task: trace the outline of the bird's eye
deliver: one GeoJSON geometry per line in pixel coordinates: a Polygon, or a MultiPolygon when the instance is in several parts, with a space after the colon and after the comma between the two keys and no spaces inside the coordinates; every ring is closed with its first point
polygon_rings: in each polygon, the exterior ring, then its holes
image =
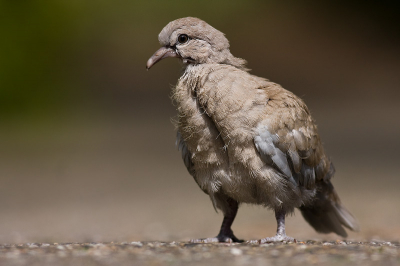
{"type": "Polygon", "coordinates": [[[178,36],[178,41],[181,45],[182,44],[186,43],[189,39],[188,35],[184,34],[182,34],[178,36]]]}

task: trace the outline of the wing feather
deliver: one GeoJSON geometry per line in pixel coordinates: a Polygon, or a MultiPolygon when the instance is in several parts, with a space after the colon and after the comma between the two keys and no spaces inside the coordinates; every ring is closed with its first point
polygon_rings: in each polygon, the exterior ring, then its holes
{"type": "Polygon", "coordinates": [[[254,143],[263,161],[273,167],[294,184],[301,186],[307,189],[314,189],[317,181],[322,179],[326,180],[330,178],[333,174],[331,163],[325,155],[323,148],[318,135],[317,128],[306,106],[303,101],[284,89],[281,89],[280,93],[275,92],[268,100],[268,118],[261,122],[257,129],[258,135],[254,137],[254,143]]]}

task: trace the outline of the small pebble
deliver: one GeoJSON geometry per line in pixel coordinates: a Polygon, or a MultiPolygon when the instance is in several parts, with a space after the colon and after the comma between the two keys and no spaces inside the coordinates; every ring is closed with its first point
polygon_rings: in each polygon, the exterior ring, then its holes
{"type": "Polygon", "coordinates": [[[140,242],[131,242],[130,244],[134,246],[142,247],[144,245],[140,242]]]}
{"type": "Polygon", "coordinates": [[[237,256],[239,256],[243,254],[243,251],[237,248],[232,248],[230,251],[231,254],[237,256]]]}

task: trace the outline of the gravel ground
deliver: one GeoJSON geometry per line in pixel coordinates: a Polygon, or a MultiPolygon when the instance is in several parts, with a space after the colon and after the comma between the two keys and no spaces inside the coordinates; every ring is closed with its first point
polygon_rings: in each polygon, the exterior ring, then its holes
{"type": "Polygon", "coordinates": [[[337,241],[324,242],[312,241],[293,243],[275,243],[258,245],[245,243],[237,244],[194,244],[186,242],[163,242],[75,243],[54,244],[42,243],[31,243],[12,245],[0,245],[0,265],[87,265],[202,265],[206,264],[215,265],[305,265],[325,263],[323,265],[400,265],[400,242],[371,241],[367,242],[337,241]]]}

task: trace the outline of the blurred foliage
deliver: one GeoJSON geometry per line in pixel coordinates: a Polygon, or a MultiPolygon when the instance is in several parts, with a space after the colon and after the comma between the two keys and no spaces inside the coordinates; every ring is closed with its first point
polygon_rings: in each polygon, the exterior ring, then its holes
{"type": "Polygon", "coordinates": [[[0,25],[3,39],[0,43],[1,62],[0,67],[0,86],[1,112],[22,112],[31,111],[56,105],[60,103],[59,99],[67,95],[65,91],[69,86],[65,83],[66,77],[64,72],[67,68],[65,64],[69,53],[68,49],[75,34],[74,30],[73,9],[56,2],[41,3],[33,1],[1,1],[1,21],[0,25]]]}
{"type": "MultiPolygon", "coordinates": [[[[2,115],[9,115],[15,113],[23,114],[39,112],[56,111],[72,104],[80,97],[84,97],[87,85],[85,71],[89,71],[96,63],[96,50],[100,47],[108,47],[100,52],[109,52],[121,58],[132,50],[136,54],[140,53],[137,38],[144,36],[147,29],[151,27],[153,22],[159,24],[150,17],[165,21],[172,17],[176,18],[185,15],[178,12],[182,7],[178,1],[170,2],[166,5],[160,1],[0,1],[0,30],[2,37],[0,44],[0,111],[2,115]]],[[[206,12],[211,1],[202,6],[206,12]]],[[[235,2],[230,2],[229,7],[235,9],[235,2]]],[[[220,6],[229,2],[225,0],[220,6]]],[[[107,85],[113,87],[113,83],[107,85]]]]}
{"type": "Polygon", "coordinates": [[[143,86],[139,79],[144,63],[141,56],[144,51],[150,55],[154,47],[148,47],[149,43],[156,45],[154,32],[158,33],[167,22],[180,17],[196,16],[224,28],[240,27],[249,20],[254,24],[269,16],[280,16],[282,21],[290,23],[291,19],[308,16],[311,12],[303,12],[311,8],[312,14],[316,14],[342,27],[354,16],[362,23],[368,22],[379,30],[388,30],[393,38],[398,38],[398,1],[355,1],[288,1],[284,2],[275,0],[263,1],[135,1],[119,0],[113,1],[99,0],[95,1],[75,0],[34,1],[24,0],[1,0],[0,5],[0,31],[1,35],[0,48],[0,113],[2,117],[60,112],[97,101],[96,97],[107,97],[111,93],[133,91],[143,86]]]}

